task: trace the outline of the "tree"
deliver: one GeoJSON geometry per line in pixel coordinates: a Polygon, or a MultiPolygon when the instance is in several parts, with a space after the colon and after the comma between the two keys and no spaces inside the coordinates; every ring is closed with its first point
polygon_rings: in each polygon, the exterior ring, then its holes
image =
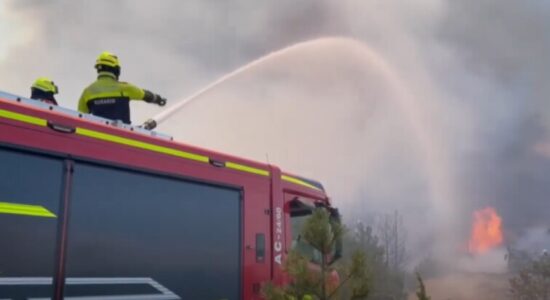
{"type": "Polygon", "coordinates": [[[371,218],[369,224],[359,220],[353,229],[353,235],[345,240],[345,249],[350,257],[351,252],[359,250],[364,252],[366,256],[370,289],[369,299],[375,300],[398,299],[406,299],[405,286],[405,282],[406,272],[404,268],[406,261],[406,249],[405,245],[406,233],[403,225],[402,218],[397,212],[371,218]]]}
{"type": "Polygon", "coordinates": [[[419,273],[417,271],[416,275],[418,282],[418,290],[416,293],[418,300],[428,300],[432,299],[427,295],[427,292],[423,281],[419,273]]]}
{"type": "Polygon", "coordinates": [[[368,295],[369,289],[365,254],[360,251],[354,252],[348,264],[339,268],[340,282],[335,282],[330,276],[337,270],[331,259],[334,250],[345,233],[343,226],[331,219],[329,211],[323,208],[316,208],[306,221],[302,230],[302,237],[313,249],[319,253],[320,259],[317,270],[312,269],[308,258],[294,250],[290,252],[285,262],[285,270],[292,280],[287,287],[276,287],[270,283],[263,288],[263,295],[269,300],[310,299],[323,300],[336,299],[344,286],[349,287],[350,292],[349,299],[365,299],[368,295]]]}
{"type": "Polygon", "coordinates": [[[402,216],[396,211],[392,214],[385,214],[381,223],[378,227],[378,235],[381,239],[381,245],[385,251],[385,262],[388,268],[394,272],[398,272],[402,270],[405,264],[406,258],[406,249],[405,245],[406,237],[406,231],[403,222],[402,216]]]}
{"type": "Polygon", "coordinates": [[[510,279],[510,290],[514,299],[521,300],[550,300],[550,255],[544,253],[541,257],[536,260],[519,272],[514,278],[510,279]]]}

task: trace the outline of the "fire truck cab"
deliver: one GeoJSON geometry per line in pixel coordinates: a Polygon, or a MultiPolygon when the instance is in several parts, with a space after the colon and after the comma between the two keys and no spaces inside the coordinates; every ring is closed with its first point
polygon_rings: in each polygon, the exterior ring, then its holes
{"type": "Polygon", "coordinates": [[[102,299],[106,300],[143,299],[261,299],[261,285],[268,280],[284,285],[286,278],[281,268],[287,254],[299,242],[298,235],[305,216],[315,207],[331,207],[321,183],[284,172],[277,167],[176,142],[164,135],[6,93],[0,93],[0,299],[102,299]]]}

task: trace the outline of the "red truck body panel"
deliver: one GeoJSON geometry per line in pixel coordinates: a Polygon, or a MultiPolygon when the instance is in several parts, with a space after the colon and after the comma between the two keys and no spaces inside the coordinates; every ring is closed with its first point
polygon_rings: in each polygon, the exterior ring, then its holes
{"type": "MultiPolygon", "coordinates": [[[[274,166],[143,134],[88,120],[83,117],[74,116],[7,99],[0,98],[0,147],[26,150],[39,153],[49,153],[61,156],[66,160],[81,159],[141,172],[186,178],[215,185],[234,187],[242,191],[241,214],[241,260],[240,299],[260,299],[260,287],[263,282],[273,280],[279,284],[284,284],[285,280],[280,263],[284,260],[290,246],[290,235],[286,229],[289,225],[288,218],[284,219],[285,205],[289,200],[289,195],[301,196],[328,204],[328,198],[320,186],[306,179],[283,172],[274,166]],[[258,234],[265,234],[265,258],[258,261],[256,248],[258,234]],[[182,153],[195,155],[191,159],[182,157],[182,153]]],[[[57,266],[53,282],[64,276],[63,266],[57,266]]],[[[65,257],[57,257],[58,261],[63,262],[65,257]]],[[[60,251],[57,256],[65,254],[60,251]]],[[[62,229],[58,234],[63,234],[62,229]]]]}

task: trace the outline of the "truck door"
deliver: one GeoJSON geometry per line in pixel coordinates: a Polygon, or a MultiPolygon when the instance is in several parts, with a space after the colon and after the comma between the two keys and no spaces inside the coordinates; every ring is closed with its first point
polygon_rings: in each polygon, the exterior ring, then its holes
{"type": "Polygon", "coordinates": [[[50,298],[53,293],[53,279],[55,271],[55,261],[56,241],[60,201],[63,184],[63,161],[59,159],[28,152],[19,151],[0,146],[0,299],[11,299],[50,298]]]}
{"type": "Polygon", "coordinates": [[[236,300],[241,299],[241,190],[194,181],[99,164],[77,161],[75,165],[71,209],[71,217],[69,221],[65,297],[73,299],[160,299],[167,300],[190,299],[236,300]]]}

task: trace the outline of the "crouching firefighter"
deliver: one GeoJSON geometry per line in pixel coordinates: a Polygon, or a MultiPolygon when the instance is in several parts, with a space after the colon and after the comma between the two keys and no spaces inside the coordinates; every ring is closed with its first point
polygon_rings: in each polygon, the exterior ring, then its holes
{"type": "Polygon", "coordinates": [[[130,100],[141,100],[161,106],[165,106],[167,100],[164,98],[147,90],[142,89],[129,83],[118,81],[120,73],[120,64],[117,56],[108,52],[104,52],[99,55],[96,61],[95,67],[98,73],[98,79],[84,90],[78,104],[78,111],[85,113],[89,113],[101,117],[114,120],[119,120],[127,124],[131,124],[130,115],[130,100]]]}
{"type": "Polygon", "coordinates": [[[58,94],[58,88],[52,80],[48,78],[44,77],[40,77],[35,81],[31,87],[31,97],[29,98],[50,104],[57,105],[57,102],[54,96],[56,94],[58,94]]]}

